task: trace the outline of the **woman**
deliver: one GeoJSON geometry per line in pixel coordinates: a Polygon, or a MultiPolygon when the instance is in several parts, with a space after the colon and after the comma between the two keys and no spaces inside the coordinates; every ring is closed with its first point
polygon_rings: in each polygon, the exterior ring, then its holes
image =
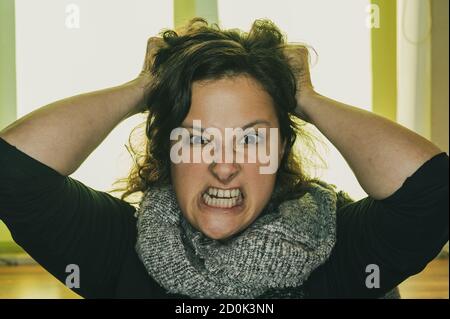
{"type": "Polygon", "coordinates": [[[448,156],[432,143],[404,127],[371,113],[324,97],[315,91],[310,80],[307,49],[300,45],[287,45],[281,33],[269,20],[256,21],[248,34],[211,27],[202,19],[194,19],[182,31],[167,31],[159,38],[150,38],[143,70],[137,78],[123,85],[58,101],[35,111],[11,124],[0,133],[0,204],[0,215],[18,244],[59,280],[66,282],[66,265],[75,264],[80,268],[80,286],[72,289],[84,297],[143,298],[285,298],[382,297],[408,277],[421,271],[437,254],[448,239],[448,156]],[[136,165],[128,177],[121,199],[92,189],[69,177],[117,124],[132,115],[149,111],[147,123],[145,153],[137,156],[136,165]],[[305,172],[306,154],[297,155],[293,147],[297,137],[307,147],[308,136],[295,117],[316,126],[337,148],[349,164],[368,197],[355,202],[325,182],[309,178],[305,172]],[[253,155],[256,150],[269,151],[276,171],[262,174],[263,160],[253,155]],[[135,193],[143,194],[138,211],[124,199],[135,193]],[[183,161],[183,156],[205,155],[208,146],[213,158],[183,161]],[[222,148],[233,156],[231,161],[217,155],[222,148]],[[227,136],[226,129],[243,128],[238,135],[227,136]],[[186,146],[184,154],[173,150],[176,145],[186,146]],[[177,128],[189,134],[171,137],[177,128]],[[232,149],[222,147],[231,141],[232,149]],[[235,160],[242,154],[244,161],[235,160]]]}

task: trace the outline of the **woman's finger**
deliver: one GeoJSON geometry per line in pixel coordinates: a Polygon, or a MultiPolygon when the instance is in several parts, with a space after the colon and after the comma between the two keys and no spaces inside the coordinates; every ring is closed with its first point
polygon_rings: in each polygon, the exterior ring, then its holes
{"type": "Polygon", "coordinates": [[[143,70],[146,71],[150,71],[151,67],[153,64],[155,56],[158,51],[162,46],[164,42],[164,40],[160,37],[151,37],[147,42],[147,46],[146,53],[143,70]]]}

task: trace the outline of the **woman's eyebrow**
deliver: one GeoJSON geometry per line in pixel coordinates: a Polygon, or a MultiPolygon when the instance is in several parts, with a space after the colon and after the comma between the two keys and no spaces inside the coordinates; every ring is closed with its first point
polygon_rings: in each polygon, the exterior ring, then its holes
{"type": "MultiPolygon", "coordinates": [[[[258,124],[264,124],[268,126],[272,125],[271,124],[269,121],[265,120],[255,120],[242,126],[241,129],[244,130],[250,127],[254,126],[258,124]]],[[[180,127],[188,129],[199,129],[199,127],[194,127],[191,125],[181,125],[180,127]]],[[[202,127],[201,127],[200,131],[202,132],[206,129],[202,127]]]]}

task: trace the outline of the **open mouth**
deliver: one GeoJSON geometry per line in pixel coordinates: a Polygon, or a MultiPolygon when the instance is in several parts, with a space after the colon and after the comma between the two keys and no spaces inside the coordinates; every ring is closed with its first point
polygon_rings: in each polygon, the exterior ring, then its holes
{"type": "Polygon", "coordinates": [[[202,199],[203,203],[211,207],[220,208],[224,208],[226,209],[231,208],[242,205],[244,199],[244,195],[240,188],[224,189],[217,188],[213,187],[209,187],[202,195],[202,199]]]}

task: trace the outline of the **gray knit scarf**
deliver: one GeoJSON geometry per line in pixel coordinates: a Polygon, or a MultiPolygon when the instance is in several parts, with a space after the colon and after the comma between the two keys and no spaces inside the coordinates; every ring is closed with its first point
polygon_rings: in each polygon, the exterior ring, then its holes
{"type": "Polygon", "coordinates": [[[336,212],[337,204],[350,200],[343,192],[336,193],[333,185],[322,182],[313,182],[301,198],[284,202],[276,207],[270,202],[256,220],[240,234],[224,241],[210,239],[190,225],[181,212],[172,187],[153,188],[146,191],[137,212],[138,220],[138,235],[136,247],[137,252],[148,272],[168,293],[185,295],[194,298],[257,298],[275,291],[288,290],[302,285],[314,269],[326,261],[335,243],[336,238],[336,212]]]}

